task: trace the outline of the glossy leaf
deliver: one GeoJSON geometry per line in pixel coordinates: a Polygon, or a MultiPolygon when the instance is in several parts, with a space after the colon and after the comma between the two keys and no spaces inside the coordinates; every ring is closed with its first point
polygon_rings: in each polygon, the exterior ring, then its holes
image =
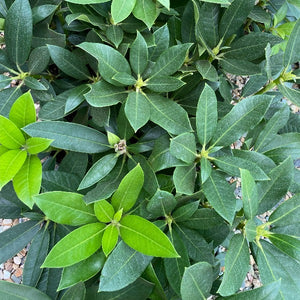
{"type": "Polygon", "coordinates": [[[118,241],[119,232],[118,231],[117,227],[112,224],[111,224],[107,226],[104,232],[102,239],[102,247],[103,251],[106,256],[107,257],[115,247],[118,241]]]}
{"type": "Polygon", "coordinates": [[[259,95],[255,96],[249,97],[240,102],[223,118],[219,121],[214,135],[212,139],[212,143],[214,143],[214,146],[219,145],[225,146],[229,145],[234,142],[241,137],[241,135],[248,131],[261,121],[272,100],[272,97],[265,95],[259,95]]]}
{"type": "Polygon", "coordinates": [[[0,115],[0,143],[4,146],[9,149],[17,149],[21,147],[21,146],[25,144],[25,139],[22,133],[14,123],[8,119],[0,115]]]}
{"type": "Polygon", "coordinates": [[[196,120],[197,132],[198,137],[199,141],[202,145],[207,145],[212,137],[216,129],[218,117],[217,104],[217,99],[214,92],[210,86],[206,84],[199,98],[197,106],[196,120]]]}
{"type": "Polygon", "coordinates": [[[225,181],[225,176],[217,171],[212,171],[211,175],[210,175],[203,185],[203,191],[207,199],[219,215],[221,216],[230,223],[232,223],[235,215],[235,206],[236,200],[233,194],[233,191],[229,184],[225,181]]]}
{"type": "Polygon", "coordinates": [[[118,23],[122,21],[128,17],[132,11],[136,3],[136,0],[113,0],[112,3],[111,10],[112,16],[114,23],[118,23]]]}
{"type": "Polygon", "coordinates": [[[34,137],[41,137],[51,139],[53,139],[52,146],[62,149],[78,152],[89,153],[93,153],[104,152],[108,150],[107,139],[105,135],[101,133],[96,130],[79,124],[56,121],[45,121],[28,125],[23,129],[26,133],[34,137]]]}
{"type": "Polygon", "coordinates": [[[20,150],[10,150],[1,155],[0,158],[0,189],[5,185],[11,180],[12,180],[22,167],[26,159],[27,155],[26,151],[20,150]]]}
{"type": "Polygon", "coordinates": [[[135,132],[147,123],[150,117],[150,107],[146,97],[141,92],[135,91],[137,92],[130,92],[126,101],[125,108],[125,113],[128,120],[130,124],[135,131],[135,132]]]}
{"type": "Polygon", "coordinates": [[[108,82],[119,87],[119,83],[112,79],[114,75],[120,72],[125,72],[130,74],[131,70],[129,64],[125,58],[123,57],[121,53],[109,46],[102,44],[84,42],[78,46],[97,59],[99,63],[99,71],[102,77],[108,82]]]}
{"type": "Polygon", "coordinates": [[[74,193],[54,191],[52,192],[44,193],[34,197],[34,201],[38,206],[45,214],[49,219],[57,223],[75,226],[96,222],[96,218],[92,206],[87,206],[83,200],[83,195],[74,193]]]}
{"type": "Polygon", "coordinates": [[[132,248],[144,254],[153,256],[166,257],[178,257],[177,253],[173,246],[165,234],[157,227],[154,224],[147,220],[138,216],[132,215],[127,215],[122,218],[120,222],[120,235],[124,242],[132,248]]]}
{"type": "Polygon", "coordinates": [[[165,25],[156,30],[153,35],[154,37],[155,44],[156,46],[149,49],[149,60],[154,61],[156,61],[159,56],[169,47],[169,43],[170,37],[169,30],[167,24],[165,24],[165,25]]]}
{"type": "Polygon", "coordinates": [[[73,52],[71,52],[63,48],[53,45],[48,45],[48,49],[51,57],[54,62],[57,66],[60,69],[65,73],[70,76],[74,78],[82,80],[87,79],[88,79],[90,75],[85,62],[81,57],[77,55],[73,52]]]}
{"type": "Polygon", "coordinates": [[[80,184],[78,189],[80,190],[91,186],[99,181],[112,171],[111,170],[115,167],[115,166],[119,157],[115,154],[109,154],[105,156],[104,156],[99,160],[95,163],[93,165],[86,174],[85,176],[82,180],[80,184]]]}
{"type": "Polygon", "coordinates": [[[245,237],[241,234],[235,234],[230,241],[229,248],[226,254],[225,259],[225,266],[224,277],[218,291],[222,296],[228,296],[234,294],[240,288],[245,277],[249,269],[250,258],[248,245],[245,237]]]}
{"type": "Polygon", "coordinates": [[[116,211],[123,208],[124,213],[131,209],[134,205],[142,188],[144,181],[144,173],[139,163],[135,168],[130,171],[122,180],[117,190],[112,197],[111,203],[115,210],[116,211]]]}
{"type": "Polygon", "coordinates": [[[8,11],[5,21],[5,41],[8,57],[15,63],[19,66],[23,65],[27,59],[29,55],[31,49],[32,31],[32,13],[29,1],[27,0],[15,0],[8,11]]]}
{"type": "Polygon", "coordinates": [[[30,93],[31,92],[26,92],[26,93],[19,97],[14,103],[11,108],[9,115],[9,119],[20,129],[27,125],[36,121],[36,110],[34,104],[33,99],[30,93]]]}
{"type": "Polygon", "coordinates": [[[107,201],[103,199],[96,202],[95,201],[94,208],[95,214],[98,220],[101,222],[107,223],[112,221],[114,217],[115,211],[112,205],[107,201]]]}
{"type": "Polygon", "coordinates": [[[114,105],[125,100],[127,96],[124,89],[123,88],[114,86],[102,80],[99,81],[91,85],[91,89],[88,93],[84,94],[84,97],[89,104],[94,107],[106,107],[114,105]]]}
{"type": "Polygon", "coordinates": [[[170,151],[172,155],[181,160],[189,164],[193,163],[197,157],[196,145],[195,138],[193,133],[184,133],[172,139],[171,140],[170,147],[170,151]]]}
{"type": "Polygon", "coordinates": [[[42,266],[48,268],[54,268],[65,267],[73,265],[89,257],[99,249],[101,245],[101,242],[105,225],[100,223],[93,223],[82,226],[76,229],[70,233],[58,242],[52,249],[46,258],[42,266]]]}
{"type": "Polygon", "coordinates": [[[147,44],[145,40],[142,35],[138,32],[136,38],[132,44],[131,46],[130,53],[130,64],[132,69],[137,75],[141,75],[144,71],[147,66],[148,62],[148,51],[147,44]]]}
{"type": "Polygon", "coordinates": [[[35,138],[30,138],[26,140],[26,146],[25,144],[26,149],[29,154],[37,154],[44,151],[45,150],[50,146],[53,140],[43,138],[33,137],[35,138]]]}
{"type": "Polygon", "coordinates": [[[65,289],[78,283],[83,282],[91,278],[97,274],[102,268],[105,262],[105,257],[103,253],[98,251],[88,258],[78,263],[68,267],[64,267],[62,274],[58,289],[59,290],[65,289]]]}
{"type": "Polygon", "coordinates": [[[199,262],[187,268],[186,268],[182,278],[181,287],[181,295],[183,300],[198,299],[206,300],[209,296],[213,281],[213,273],[211,265],[206,262],[199,262]]]}
{"type": "Polygon", "coordinates": [[[26,159],[22,167],[13,178],[13,183],[14,189],[19,199],[29,207],[32,209],[34,202],[33,196],[39,194],[41,186],[42,178],[42,165],[40,159],[34,155],[29,155],[26,159]]]}
{"type": "Polygon", "coordinates": [[[240,170],[241,174],[242,196],[243,206],[245,217],[250,220],[254,218],[257,213],[258,207],[258,194],[256,185],[253,177],[249,171],[245,169],[240,170]]]}
{"type": "Polygon", "coordinates": [[[127,286],[139,278],[146,268],[152,259],[152,257],[144,255],[134,250],[121,241],[114,250],[108,258],[102,270],[100,280],[99,291],[117,291],[127,286]]]}
{"type": "Polygon", "coordinates": [[[50,300],[51,298],[47,295],[39,290],[33,287],[29,287],[29,286],[12,283],[5,281],[0,281],[0,290],[2,297],[3,297],[7,300],[14,300],[18,298],[20,298],[26,300],[35,299],[46,300],[50,300]]]}

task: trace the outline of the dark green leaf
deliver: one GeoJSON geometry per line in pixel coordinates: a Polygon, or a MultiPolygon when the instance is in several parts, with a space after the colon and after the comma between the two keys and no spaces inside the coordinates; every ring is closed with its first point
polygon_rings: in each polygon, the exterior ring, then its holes
{"type": "Polygon", "coordinates": [[[300,91],[298,90],[289,88],[283,84],[279,84],[278,87],[279,91],[292,102],[296,105],[299,106],[300,106],[300,91]]]}
{"type": "Polygon", "coordinates": [[[118,23],[122,21],[128,17],[134,8],[136,3],[136,0],[113,0],[112,3],[111,10],[112,16],[114,23],[118,23]]]}
{"type": "Polygon", "coordinates": [[[172,216],[176,222],[180,222],[188,220],[195,212],[197,209],[199,205],[199,201],[195,201],[188,204],[182,206],[176,209],[172,214],[172,216]]]}
{"type": "Polygon", "coordinates": [[[155,4],[156,3],[151,0],[137,0],[136,3],[136,4],[133,10],[133,15],[138,19],[144,22],[147,26],[150,29],[154,22],[158,14],[157,9],[155,4]]]}
{"type": "Polygon", "coordinates": [[[225,58],[220,61],[220,67],[226,72],[230,73],[230,74],[246,76],[255,75],[259,75],[262,73],[260,65],[258,65],[248,61],[239,59],[229,59],[225,58]]]}
{"type": "Polygon", "coordinates": [[[298,19],[289,38],[286,48],[284,52],[284,65],[287,67],[293,63],[299,61],[300,57],[299,55],[300,51],[300,22],[298,19]]]}
{"type": "Polygon", "coordinates": [[[177,194],[178,193],[189,195],[193,194],[195,188],[196,170],[196,166],[197,165],[193,164],[189,166],[177,166],[174,171],[173,175],[173,179],[175,186],[177,194]]]}
{"type": "Polygon", "coordinates": [[[80,300],[85,299],[86,292],[86,288],[84,284],[85,283],[80,282],[66,291],[63,295],[61,299],[62,300],[80,300]]]}
{"type": "Polygon", "coordinates": [[[166,76],[154,76],[156,77],[152,77],[145,81],[145,83],[146,87],[155,92],[169,92],[177,90],[185,84],[186,83],[176,77],[166,76]]]}
{"type": "Polygon", "coordinates": [[[149,49],[149,60],[154,61],[156,61],[159,56],[169,47],[169,41],[170,37],[169,34],[169,30],[167,24],[166,24],[155,31],[153,35],[154,36],[155,44],[156,46],[149,49]]]}
{"type": "Polygon", "coordinates": [[[106,35],[109,40],[114,44],[117,49],[121,43],[123,39],[124,33],[121,27],[116,25],[111,25],[113,26],[109,26],[106,32],[106,35]]]}
{"type": "Polygon", "coordinates": [[[209,61],[205,60],[200,60],[196,62],[196,67],[198,71],[204,79],[215,82],[218,80],[218,74],[215,68],[209,61]]]}
{"type": "Polygon", "coordinates": [[[59,191],[72,192],[76,192],[80,182],[80,178],[77,175],[65,172],[52,170],[53,171],[43,171],[42,176],[42,188],[46,191],[59,191]]]}
{"type": "Polygon", "coordinates": [[[138,32],[137,31],[137,36],[133,43],[132,42],[130,53],[130,62],[132,70],[138,75],[141,75],[144,71],[148,64],[148,51],[147,44],[145,40],[142,35],[138,32]]]}
{"type": "Polygon", "coordinates": [[[203,157],[202,157],[200,161],[201,171],[201,183],[203,184],[207,179],[210,175],[212,171],[212,166],[210,162],[207,158],[203,157]]]}
{"type": "Polygon", "coordinates": [[[32,15],[33,23],[34,25],[39,22],[43,20],[52,14],[57,8],[57,6],[56,5],[46,4],[45,5],[35,6],[32,10],[32,15]]]}
{"type": "Polygon", "coordinates": [[[86,85],[81,85],[77,87],[74,87],[76,88],[70,90],[68,94],[67,99],[65,103],[65,114],[69,113],[70,112],[81,104],[85,99],[84,94],[86,94],[90,89],[90,87],[86,85]]]}

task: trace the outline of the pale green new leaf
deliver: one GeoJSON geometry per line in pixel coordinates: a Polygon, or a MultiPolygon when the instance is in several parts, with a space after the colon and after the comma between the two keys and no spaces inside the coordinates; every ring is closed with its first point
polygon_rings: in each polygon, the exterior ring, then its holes
{"type": "Polygon", "coordinates": [[[245,277],[249,269],[250,258],[248,245],[245,237],[241,234],[235,234],[230,241],[229,248],[226,254],[225,259],[225,266],[224,277],[218,291],[222,296],[228,296],[233,294],[240,288],[245,277]]]}
{"type": "Polygon", "coordinates": [[[26,140],[26,143],[25,147],[28,153],[31,154],[37,154],[47,149],[53,141],[54,140],[44,138],[34,137],[26,140]]]}
{"type": "Polygon", "coordinates": [[[235,208],[236,200],[233,193],[233,190],[229,184],[225,179],[224,175],[218,171],[212,170],[211,174],[208,178],[203,185],[203,191],[206,197],[209,202],[220,216],[221,216],[230,223],[232,223],[235,215],[235,208]]]}
{"type": "Polygon", "coordinates": [[[127,96],[127,94],[124,89],[125,88],[119,87],[117,87],[108,83],[103,80],[102,80],[90,85],[91,89],[88,93],[84,94],[84,97],[89,104],[94,107],[108,107],[116,104],[125,100],[127,96]]]}
{"type": "Polygon", "coordinates": [[[103,199],[94,203],[94,211],[97,218],[100,222],[102,222],[107,223],[112,221],[115,213],[115,211],[112,205],[107,201],[103,199]]]}
{"type": "Polygon", "coordinates": [[[36,110],[34,104],[34,102],[30,93],[31,92],[26,92],[26,93],[19,97],[14,103],[11,108],[9,115],[9,119],[20,129],[27,125],[36,121],[36,110]]]}
{"type": "Polygon", "coordinates": [[[35,155],[29,155],[23,165],[16,175],[15,175],[13,179],[13,183],[14,189],[19,199],[29,207],[32,209],[34,202],[33,196],[39,194],[42,180],[42,165],[39,158],[35,155]]]}
{"type": "Polygon", "coordinates": [[[27,157],[27,153],[25,151],[21,150],[9,150],[0,156],[0,190],[1,190],[3,186],[7,184],[16,175],[23,165],[27,157]]]}
{"type": "Polygon", "coordinates": [[[4,146],[9,149],[17,149],[21,147],[21,146],[25,144],[25,139],[22,133],[16,125],[10,120],[0,115],[0,143],[4,146]]]}
{"type": "Polygon", "coordinates": [[[150,106],[144,94],[138,91],[128,93],[128,97],[126,101],[125,108],[125,113],[128,120],[130,124],[135,131],[135,132],[143,126],[149,121],[150,117],[150,106]]]}
{"type": "Polygon", "coordinates": [[[85,176],[82,180],[78,188],[78,190],[84,189],[91,186],[99,181],[103,178],[108,174],[109,174],[116,164],[119,157],[115,154],[109,154],[104,156],[95,163],[93,165],[86,174],[85,176]]]}
{"type": "Polygon", "coordinates": [[[136,0],[114,0],[112,1],[111,12],[114,23],[118,23],[122,21],[128,17],[134,8],[136,3],[136,0]]]}
{"type": "Polygon", "coordinates": [[[242,196],[243,206],[245,217],[250,220],[254,218],[256,216],[258,208],[258,194],[256,185],[253,177],[249,171],[245,169],[240,170],[241,174],[242,196]]]}
{"type": "Polygon", "coordinates": [[[120,228],[119,228],[121,237],[126,244],[132,248],[142,253],[150,256],[167,257],[178,257],[178,255],[172,244],[168,238],[159,228],[149,221],[139,216],[133,215],[127,215],[122,218],[120,222],[120,228]]]}
{"type": "Polygon", "coordinates": [[[139,194],[143,186],[144,182],[144,173],[139,163],[135,168],[130,171],[122,180],[117,190],[112,197],[111,203],[115,210],[117,211],[123,208],[123,211],[126,212],[132,208],[137,200],[139,194]]]}
{"type": "Polygon", "coordinates": [[[196,143],[194,134],[192,133],[188,133],[188,132],[180,135],[172,139],[171,138],[170,149],[170,153],[177,158],[189,164],[193,163],[197,157],[196,143]]]}
{"type": "Polygon", "coordinates": [[[94,213],[93,206],[91,205],[87,206],[83,200],[83,195],[79,194],[61,191],[53,191],[34,196],[34,201],[49,219],[57,223],[75,226],[96,222],[97,220],[94,213]]]}
{"type": "Polygon", "coordinates": [[[133,43],[132,44],[130,50],[130,64],[132,69],[137,75],[141,75],[144,71],[148,64],[148,49],[147,44],[143,36],[138,32],[137,31],[137,36],[133,43]]]}
{"type": "Polygon", "coordinates": [[[209,85],[205,84],[205,86],[199,98],[198,105],[197,103],[196,121],[197,133],[199,141],[204,146],[208,144],[212,137],[216,129],[217,125],[218,116],[217,105],[217,99],[215,93],[209,85]]]}
{"type": "Polygon", "coordinates": [[[206,262],[199,262],[187,268],[186,268],[182,278],[181,287],[181,292],[182,300],[200,299],[205,300],[209,297],[213,281],[213,273],[212,266],[206,262]]]}
{"type": "Polygon", "coordinates": [[[12,4],[8,11],[5,21],[5,41],[7,53],[10,60],[20,66],[24,64],[28,57],[31,49],[32,33],[32,13],[29,1],[27,0],[15,0],[12,4]]]}
{"type": "Polygon", "coordinates": [[[218,122],[216,130],[214,135],[212,139],[212,143],[216,146],[218,145],[223,146],[229,145],[239,139],[243,134],[251,129],[261,121],[265,114],[273,98],[273,97],[266,95],[258,95],[250,97],[244,99],[236,105],[233,108],[227,115],[218,122]]]}
{"type": "Polygon", "coordinates": [[[94,223],[85,225],[76,229],[70,233],[58,242],[52,249],[46,258],[45,262],[43,263],[42,267],[47,268],[57,268],[70,266],[75,264],[89,257],[98,250],[101,246],[101,242],[105,225],[106,224],[99,223],[94,223]]]}
{"type": "Polygon", "coordinates": [[[119,232],[118,231],[117,227],[112,224],[111,224],[107,226],[104,232],[102,239],[102,248],[105,255],[107,257],[115,247],[118,241],[119,232]]]}
{"type": "Polygon", "coordinates": [[[136,3],[136,4],[132,12],[133,12],[133,15],[138,19],[144,22],[150,30],[151,27],[154,23],[158,14],[158,13],[155,2],[151,0],[137,0],[136,3]]]}

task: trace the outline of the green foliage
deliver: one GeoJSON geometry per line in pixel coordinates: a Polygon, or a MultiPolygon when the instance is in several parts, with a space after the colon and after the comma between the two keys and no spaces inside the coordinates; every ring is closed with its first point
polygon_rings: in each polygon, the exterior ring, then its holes
{"type": "Polygon", "coordinates": [[[209,0],[65,0],[0,0],[0,15],[3,34],[0,52],[0,218],[29,218],[26,222],[0,233],[0,263],[4,263],[31,242],[24,268],[22,286],[0,281],[0,295],[6,299],[136,299],[141,300],[206,299],[212,295],[220,299],[296,299],[300,292],[300,237],[299,214],[300,177],[298,169],[300,153],[299,117],[294,108],[299,105],[300,13],[299,1],[209,0]],[[253,257],[257,265],[263,286],[250,291],[240,292],[253,257]],[[241,91],[236,92],[231,75],[250,77],[241,91]],[[262,217],[268,210],[271,214],[268,220],[262,217]]]}

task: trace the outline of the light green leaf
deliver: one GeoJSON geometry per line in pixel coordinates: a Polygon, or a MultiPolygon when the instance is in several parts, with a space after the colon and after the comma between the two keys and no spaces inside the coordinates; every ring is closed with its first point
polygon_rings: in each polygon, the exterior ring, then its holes
{"type": "Polygon", "coordinates": [[[74,123],[70,123],[58,121],[45,121],[43,122],[37,122],[26,126],[23,130],[24,131],[31,136],[36,137],[41,137],[50,139],[54,140],[51,145],[58,148],[77,152],[90,153],[95,153],[104,152],[110,149],[105,135],[98,131],[89,127],[74,123]]]}
{"type": "Polygon", "coordinates": [[[23,165],[27,157],[27,153],[25,151],[21,150],[9,150],[0,156],[0,190],[1,190],[3,186],[7,184],[16,175],[23,165]]]}
{"type": "Polygon", "coordinates": [[[117,49],[121,43],[123,39],[124,33],[121,27],[116,25],[112,25],[107,28],[106,33],[107,38],[114,44],[117,49]]]}
{"type": "Polygon", "coordinates": [[[281,279],[281,285],[279,291],[280,294],[278,299],[290,299],[294,297],[300,293],[300,278],[299,280],[300,265],[299,263],[282,252],[268,242],[260,239],[260,247],[258,247],[257,259],[256,259],[260,273],[260,277],[263,284],[268,284],[281,279]]]}
{"type": "Polygon", "coordinates": [[[254,218],[256,216],[258,208],[258,194],[256,185],[253,177],[249,171],[245,169],[240,170],[241,174],[242,196],[243,206],[245,217],[250,220],[254,218]]]}
{"type": "Polygon", "coordinates": [[[155,76],[157,77],[152,77],[145,81],[145,83],[146,87],[155,92],[169,92],[174,91],[185,85],[185,82],[175,77],[167,76],[155,76]]]}
{"type": "Polygon", "coordinates": [[[300,60],[300,20],[298,19],[289,38],[286,48],[284,52],[284,65],[287,67],[293,63],[295,63],[300,60]]]}
{"type": "Polygon", "coordinates": [[[250,97],[244,99],[236,105],[233,108],[227,115],[218,122],[217,126],[216,131],[212,139],[212,142],[214,146],[220,145],[225,146],[229,145],[234,142],[241,137],[244,133],[248,131],[258,124],[262,119],[270,104],[273,98],[267,95],[258,95],[250,97]]]}
{"type": "Polygon", "coordinates": [[[155,2],[151,0],[137,0],[134,8],[132,12],[134,16],[138,19],[142,21],[147,25],[148,29],[150,29],[154,23],[157,17],[158,13],[155,2]]]}
{"type": "Polygon", "coordinates": [[[107,226],[104,232],[102,239],[102,248],[105,255],[107,257],[115,247],[118,241],[119,232],[118,231],[117,227],[112,224],[111,224],[107,226]]]}
{"type": "Polygon", "coordinates": [[[57,66],[60,69],[65,73],[70,76],[74,78],[82,80],[87,79],[89,78],[90,74],[86,66],[86,62],[79,56],[74,53],[67,50],[61,47],[53,45],[48,45],[48,49],[51,57],[54,62],[57,66]]]}
{"type": "Polygon", "coordinates": [[[199,141],[204,146],[208,144],[212,137],[216,129],[217,125],[218,116],[217,105],[217,99],[215,93],[209,85],[205,84],[205,86],[199,98],[198,105],[197,103],[196,121],[197,133],[199,141]]]}
{"type": "Polygon", "coordinates": [[[111,12],[114,23],[118,23],[122,21],[128,17],[134,8],[136,3],[136,0],[114,0],[112,1],[111,12]]]}
{"type": "Polygon", "coordinates": [[[210,162],[207,158],[203,157],[202,157],[200,161],[201,171],[201,179],[202,185],[205,182],[210,175],[212,170],[212,167],[210,162]]]}
{"type": "Polygon", "coordinates": [[[206,262],[199,262],[187,268],[186,268],[182,278],[181,287],[181,292],[182,300],[200,299],[205,300],[209,297],[213,281],[213,271],[211,265],[206,262]]]}
{"type": "Polygon", "coordinates": [[[266,180],[270,180],[270,179],[260,167],[255,163],[242,158],[230,156],[221,156],[214,159],[213,160],[213,161],[217,166],[228,174],[234,176],[239,176],[240,174],[240,169],[244,169],[249,170],[251,174],[254,178],[254,180],[259,180],[261,181],[266,180]]]}
{"type": "Polygon", "coordinates": [[[294,167],[293,164],[293,160],[289,157],[283,162],[278,166],[271,171],[268,175],[271,180],[269,181],[262,181],[258,183],[259,201],[259,206],[258,213],[260,214],[265,212],[275,206],[287,192],[289,188],[293,178],[293,173],[292,171],[294,167]]]}
{"type": "Polygon", "coordinates": [[[189,164],[192,164],[195,160],[197,158],[197,154],[195,137],[193,133],[188,133],[188,132],[180,135],[172,139],[171,138],[170,149],[171,154],[175,156],[177,158],[189,164]]]}
{"type": "Polygon", "coordinates": [[[281,280],[278,280],[265,285],[265,284],[261,287],[248,291],[238,293],[231,296],[225,297],[220,297],[217,299],[224,300],[239,300],[260,299],[278,299],[279,295],[279,291],[281,284],[281,280]]]}
{"type": "Polygon", "coordinates": [[[205,60],[200,60],[196,62],[196,67],[198,71],[204,79],[215,82],[218,81],[218,74],[215,68],[209,61],[205,60]]]}
{"type": "Polygon", "coordinates": [[[94,107],[105,107],[114,105],[120,102],[122,102],[126,99],[127,95],[126,91],[121,87],[117,87],[112,85],[108,83],[103,80],[101,80],[91,85],[91,89],[88,93],[84,94],[84,97],[89,104],[94,107]]]}
{"type": "Polygon", "coordinates": [[[31,154],[37,154],[44,151],[45,150],[49,147],[53,140],[42,138],[34,137],[26,140],[26,144],[25,147],[28,153],[31,154]]]}
{"type": "Polygon", "coordinates": [[[176,135],[186,132],[192,131],[190,123],[186,112],[180,105],[173,101],[169,99],[156,94],[147,94],[146,97],[150,105],[150,120],[157,124],[170,133],[176,135]]]}
{"type": "Polygon", "coordinates": [[[170,0],[158,0],[158,2],[169,10],[170,8],[170,0]]]}
{"type": "Polygon", "coordinates": [[[16,175],[15,175],[13,179],[13,183],[14,189],[19,199],[29,207],[32,209],[34,202],[33,196],[39,194],[41,186],[42,178],[42,165],[39,158],[35,155],[29,155],[23,165],[16,175]]]}
{"type": "Polygon", "coordinates": [[[132,43],[130,51],[130,64],[132,69],[137,75],[141,75],[144,71],[146,68],[148,64],[148,49],[147,44],[143,36],[137,31],[137,36],[133,43],[132,43]]]}
{"type": "Polygon", "coordinates": [[[118,156],[114,153],[112,153],[104,156],[95,163],[93,165],[86,174],[84,178],[82,180],[79,186],[78,190],[80,190],[91,186],[99,181],[103,178],[108,174],[109,174],[116,164],[118,159],[118,156]]]}
{"type": "Polygon", "coordinates": [[[230,185],[226,182],[225,177],[222,173],[218,172],[219,171],[212,170],[211,174],[208,178],[203,185],[203,191],[206,197],[209,202],[220,216],[221,216],[230,223],[232,223],[235,215],[235,208],[236,200],[233,193],[233,190],[230,185]]]}
{"type": "Polygon", "coordinates": [[[189,166],[177,166],[174,171],[173,175],[173,179],[177,194],[178,193],[183,194],[190,195],[194,193],[195,185],[195,180],[197,175],[196,172],[196,167],[195,163],[194,163],[189,166]]]}
{"type": "Polygon", "coordinates": [[[139,278],[146,268],[152,259],[152,257],[144,255],[134,250],[121,241],[110,255],[107,260],[105,264],[101,273],[99,289],[100,292],[105,291],[110,292],[114,291],[118,291],[123,288],[127,286],[139,278]]]}
{"type": "Polygon", "coordinates": [[[112,79],[116,73],[123,72],[131,74],[131,70],[128,62],[122,54],[108,45],[97,43],[91,43],[85,42],[78,45],[78,46],[97,59],[99,63],[99,71],[101,76],[108,82],[119,87],[120,83],[112,79]]]}
{"type": "Polygon", "coordinates": [[[21,147],[21,146],[25,144],[25,139],[22,133],[16,125],[10,120],[0,115],[0,143],[4,146],[9,149],[17,149],[21,147]]]}
{"type": "Polygon", "coordinates": [[[300,240],[291,236],[283,234],[278,234],[274,233],[268,236],[269,239],[272,243],[274,245],[280,250],[291,257],[299,261],[300,261],[300,240]]]}
{"type": "Polygon", "coordinates": [[[111,203],[115,210],[116,211],[123,208],[123,211],[126,212],[132,208],[137,200],[139,194],[141,190],[144,183],[144,173],[139,163],[135,168],[130,171],[122,180],[117,190],[112,197],[111,203]]]}
{"type": "Polygon", "coordinates": [[[220,35],[223,39],[225,41],[233,34],[237,32],[239,28],[243,23],[253,8],[255,3],[255,0],[244,1],[245,0],[234,0],[228,8],[227,8],[220,21],[219,27],[219,31],[220,35]]]}
{"type": "Polygon", "coordinates": [[[78,263],[63,269],[62,275],[59,283],[58,290],[61,290],[67,288],[76,284],[79,282],[83,282],[91,278],[97,274],[102,268],[105,262],[105,256],[102,252],[98,251],[88,258],[78,263]]]}
{"type": "Polygon", "coordinates": [[[98,220],[101,222],[107,223],[112,221],[114,217],[115,211],[112,205],[107,201],[103,199],[94,203],[94,208],[95,214],[98,220]]]}
{"type": "Polygon", "coordinates": [[[225,266],[224,277],[218,291],[222,296],[228,296],[234,294],[240,288],[245,277],[249,269],[250,258],[248,246],[246,238],[241,234],[235,234],[230,241],[229,248],[226,254],[225,259],[225,266]]]}
{"type": "Polygon", "coordinates": [[[151,218],[156,218],[162,216],[167,216],[175,207],[177,203],[176,199],[175,199],[174,195],[166,191],[160,190],[158,189],[151,199],[149,201],[147,205],[147,209],[151,214],[151,218]]]}
{"type": "Polygon", "coordinates": [[[27,0],[15,0],[12,4],[8,11],[5,21],[5,42],[6,46],[7,54],[10,60],[20,66],[24,64],[28,57],[31,49],[32,33],[32,13],[29,1],[27,0]]]}
{"type": "Polygon", "coordinates": [[[260,65],[258,65],[248,61],[239,59],[231,59],[225,58],[219,61],[219,63],[220,67],[226,72],[231,74],[245,76],[256,75],[258,75],[262,74],[262,73],[260,65]]]}
{"type": "Polygon", "coordinates": [[[178,257],[177,253],[167,236],[157,227],[149,221],[141,217],[133,215],[127,215],[122,218],[120,222],[120,235],[124,242],[132,248],[144,254],[153,256],[164,257],[178,257]]]}
{"type": "Polygon", "coordinates": [[[190,48],[192,44],[188,43],[189,44],[176,45],[169,48],[161,54],[151,71],[151,78],[153,77],[162,76],[166,76],[171,75],[177,71],[182,65],[183,64],[189,49],[190,48]]]}
{"type": "Polygon", "coordinates": [[[17,99],[12,106],[9,115],[9,119],[20,129],[25,126],[36,121],[36,112],[33,100],[31,95],[29,91],[28,91],[17,99]]]}
{"type": "Polygon", "coordinates": [[[80,227],[76,229],[70,233],[58,242],[52,249],[46,258],[45,262],[43,263],[42,267],[47,268],[54,268],[65,267],[73,265],[89,257],[98,250],[101,246],[101,242],[105,225],[101,223],[92,223],[80,227]]]}
{"type": "Polygon", "coordinates": [[[38,206],[45,214],[49,219],[57,223],[75,226],[96,222],[96,218],[94,214],[93,206],[87,206],[83,200],[83,195],[74,193],[59,191],[50,192],[44,193],[34,197],[34,201],[38,206]]]}
{"type": "Polygon", "coordinates": [[[143,126],[149,121],[150,115],[150,106],[144,94],[138,91],[134,92],[130,92],[126,101],[125,108],[125,113],[128,120],[133,129],[136,131],[143,126]]]}
{"type": "Polygon", "coordinates": [[[49,296],[37,289],[36,288],[9,282],[0,280],[0,292],[3,299],[8,300],[14,300],[19,299],[28,300],[32,299],[47,300],[52,300],[49,296]]]}

